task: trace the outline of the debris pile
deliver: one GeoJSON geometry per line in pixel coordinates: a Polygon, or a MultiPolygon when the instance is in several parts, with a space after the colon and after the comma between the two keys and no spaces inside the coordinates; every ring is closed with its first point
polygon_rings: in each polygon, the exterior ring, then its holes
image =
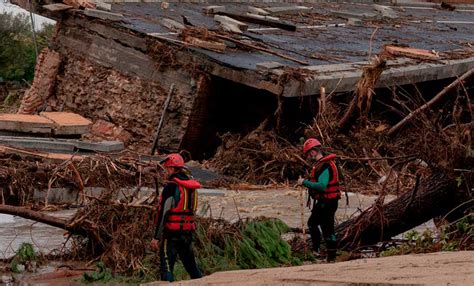
{"type": "Polygon", "coordinates": [[[83,203],[89,200],[83,190],[88,187],[97,189],[112,190],[128,188],[134,189],[146,186],[153,187],[153,180],[150,174],[141,173],[150,164],[139,160],[138,156],[131,153],[115,158],[105,155],[91,155],[87,156],[71,155],[65,155],[57,159],[41,156],[43,153],[35,152],[18,153],[19,149],[10,148],[0,153],[0,180],[2,187],[2,203],[25,206],[30,203],[35,190],[45,192],[45,205],[48,205],[49,193],[56,189],[67,188],[70,192],[79,194],[79,201],[83,203]]]}
{"type": "Polygon", "coordinates": [[[305,168],[306,162],[300,156],[300,150],[292,144],[272,131],[266,131],[259,128],[244,136],[233,134],[226,134],[221,137],[223,143],[218,149],[214,157],[208,161],[205,165],[217,170],[223,174],[236,177],[244,181],[260,184],[281,183],[289,179],[296,179],[300,175],[305,173],[305,168]]]}

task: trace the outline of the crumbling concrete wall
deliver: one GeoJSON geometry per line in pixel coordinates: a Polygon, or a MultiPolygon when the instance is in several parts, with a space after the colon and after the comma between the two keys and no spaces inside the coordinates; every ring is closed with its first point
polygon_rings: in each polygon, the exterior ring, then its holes
{"type": "MultiPolygon", "coordinates": [[[[47,109],[55,111],[69,111],[78,113],[94,121],[91,138],[119,139],[124,141],[128,147],[144,152],[149,152],[163,108],[169,88],[173,82],[176,86],[160,136],[159,147],[170,150],[177,150],[181,147],[183,137],[187,131],[195,100],[198,95],[198,74],[192,73],[178,66],[166,66],[150,53],[150,42],[145,37],[112,27],[109,22],[91,21],[83,17],[68,17],[61,22],[52,46],[61,56],[62,64],[54,81],[49,82],[54,85],[54,93],[48,100],[47,109]]],[[[46,73],[50,68],[48,62],[40,61],[36,70],[46,73]]]]}
{"type": "MultiPolygon", "coordinates": [[[[116,138],[125,142],[133,148],[143,151],[150,150],[151,143],[161,114],[167,91],[161,84],[144,80],[139,78],[125,75],[113,69],[109,69],[76,56],[71,55],[66,58],[63,72],[58,78],[56,95],[50,100],[49,104],[53,110],[64,110],[73,111],[93,120],[94,124],[92,128],[93,135],[109,139],[116,138]]],[[[167,119],[162,130],[160,143],[171,149],[176,149],[180,145],[181,139],[187,127],[187,120],[192,109],[193,93],[177,90],[169,106],[167,119]]]]}

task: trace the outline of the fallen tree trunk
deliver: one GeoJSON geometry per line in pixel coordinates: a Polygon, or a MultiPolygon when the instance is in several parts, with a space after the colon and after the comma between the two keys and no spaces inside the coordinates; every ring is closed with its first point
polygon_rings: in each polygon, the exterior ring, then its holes
{"type": "Polygon", "coordinates": [[[89,231],[81,225],[70,225],[67,220],[49,215],[46,214],[39,211],[36,211],[22,207],[13,206],[9,205],[0,205],[0,213],[12,215],[17,216],[35,221],[66,230],[74,234],[86,235],[89,231]]]}
{"type": "MultiPolygon", "coordinates": [[[[337,225],[336,230],[341,248],[352,249],[360,246],[377,244],[377,242],[390,240],[394,236],[409,230],[433,218],[445,215],[462,203],[467,201],[468,195],[460,195],[455,181],[442,172],[436,172],[428,178],[422,181],[415,189],[384,205],[375,204],[357,217],[337,225]]],[[[107,232],[98,228],[97,222],[83,219],[90,216],[82,214],[78,215],[80,218],[73,222],[21,207],[5,205],[0,205],[0,213],[15,215],[64,229],[72,233],[91,237],[97,242],[108,243],[111,237],[107,232]]],[[[116,206],[123,210],[124,206],[116,206]]]]}
{"type": "Polygon", "coordinates": [[[345,221],[337,226],[336,230],[341,248],[354,248],[359,246],[376,244],[377,242],[390,240],[394,236],[409,230],[435,217],[441,216],[446,214],[460,204],[458,189],[455,182],[442,172],[436,172],[428,178],[420,182],[420,185],[412,191],[404,194],[398,198],[384,205],[374,205],[355,218],[345,221]]]}
{"type": "Polygon", "coordinates": [[[43,223],[56,227],[68,230],[67,224],[66,220],[48,215],[41,212],[32,210],[22,207],[13,206],[7,205],[0,205],[0,213],[13,215],[43,223]]]}

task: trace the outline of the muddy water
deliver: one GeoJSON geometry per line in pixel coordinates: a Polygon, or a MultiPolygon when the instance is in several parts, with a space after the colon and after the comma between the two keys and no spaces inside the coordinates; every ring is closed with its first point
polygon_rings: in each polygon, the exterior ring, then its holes
{"type": "MultiPolygon", "coordinates": [[[[8,258],[14,255],[15,252],[23,242],[31,243],[35,248],[43,253],[49,253],[56,249],[60,249],[66,240],[65,231],[61,229],[53,227],[40,223],[14,216],[2,214],[0,214],[0,258],[8,258]]],[[[64,211],[48,212],[48,214],[58,217],[65,218],[70,218],[77,210],[62,210],[64,211]]]]}
{"type": "MultiPolygon", "coordinates": [[[[301,227],[302,219],[302,212],[304,213],[303,218],[305,224],[311,212],[306,205],[307,201],[306,192],[288,189],[276,189],[274,190],[250,191],[226,191],[223,196],[209,196],[205,197],[201,196],[201,207],[205,204],[209,204],[209,210],[206,215],[215,217],[221,217],[234,222],[240,218],[253,218],[261,216],[280,218],[291,227],[301,227]]],[[[349,204],[346,204],[345,194],[339,202],[339,207],[336,216],[339,222],[347,219],[358,214],[363,210],[372,205],[378,196],[370,196],[353,193],[348,193],[349,204]]],[[[394,196],[386,196],[386,202],[394,199],[394,196]]]]}
{"type": "MultiPolygon", "coordinates": [[[[301,192],[289,189],[262,190],[250,191],[216,190],[199,190],[200,210],[208,209],[203,216],[220,217],[230,221],[235,221],[240,218],[273,217],[281,219],[291,227],[301,227],[303,222],[305,226],[310,214],[310,209],[306,207],[306,197],[301,197],[301,192]],[[300,206],[303,200],[303,207],[300,206]],[[304,214],[302,220],[302,210],[304,214]]],[[[61,249],[66,239],[64,230],[18,217],[0,214],[0,258],[10,258],[24,241],[33,244],[35,248],[43,253],[49,253],[54,250],[61,249]]],[[[347,205],[345,196],[340,201],[336,216],[339,223],[351,217],[356,216],[363,210],[372,205],[378,196],[368,196],[355,193],[348,193],[349,205],[347,205]]],[[[73,209],[47,213],[54,216],[65,218],[70,218],[77,211],[73,209]]],[[[422,231],[427,228],[433,228],[433,224],[430,222],[417,228],[417,230],[422,231]]],[[[395,196],[387,196],[386,202],[393,200],[395,196]]]]}
{"type": "MultiPolygon", "coordinates": [[[[220,196],[200,196],[200,203],[201,207],[206,204],[209,206],[205,216],[211,216],[215,218],[223,218],[230,221],[236,221],[240,218],[253,218],[263,216],[268,217],[279,218],[291,227],[299,227],[306,226],[311,210],[306,205],[307,200],[306,193],[299,190],[289,189],[273,189],[275,190],[239,191],[234,191],[230,190],[226,191],[220,196]]],[[[348,193],[348,205],[346,200],[345,193],[339,203],[339,207],[336,213],[336,218],[337,224],[341,222],[358,215],[373,204],[378,197],[373,195],[364,195],[356,193],[348,193]]],[[[415,228],[415,230],[422,232],[426,229],[435,229],[432,220],[415,228]]],[[[386,203],[396,198],[394,195],[387,195],[385,199],[386,203]]],[[[396,238],[401,238],[401,235],[396,238]]]]}

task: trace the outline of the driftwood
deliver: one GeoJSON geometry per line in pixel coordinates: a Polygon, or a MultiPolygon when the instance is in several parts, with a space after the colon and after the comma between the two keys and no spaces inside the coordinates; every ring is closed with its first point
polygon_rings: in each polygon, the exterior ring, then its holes
{"type": "Polygon", "coordinates": [[[297,27],[291,23],[287,23],[282,21],[278,21],[266,18],[263,18],[256,16],[240,14],[225,12],[218,12],[217,14],[230,17],[236,20],[251,23],[268,26],[290,31],[296,31],[297,27]]]}
{"type": "Polygon", "coordinates": [[[370,208],[361,213],[358,217],[348,220],[340,224],[336,228],[336,232],[338,236],[340,247],[352,249],[360,246],[377,244],[377,242],[390,240],[392,237],[409,230],[435,217],[441,216],[446,214],[456,207],[460,203],[460,199],[457,193],[456,182],[443,173],[436,172],[428,178],[420,182],[418,186],[412,191],[404,194],[398,198],[384,205],[376,203],[370,208]]]}
{"type": "Polygon", "coordinates": [[[300,64],[303,65],[309,65],[307,62],[299,60],[290,56],[279,53],[272,50],[254,45],[235,39],[231,37],[216,34],[215,36],[220,39],[229,41],[241,46],[248,48],[253,49],[277,56],[300,64]]]}
{"type": "Polygon", "coordinates": [[[421,113],[430,108],[438,102],[449,92],[454,88],[461,84],[468,79],[474,75],[474,68],[472,68],[441,91],[429,101],[417,109],[412,112],[388,131],[388,135],[391,136],[393,135],[406,125],[410,121],[421,113]]]}

